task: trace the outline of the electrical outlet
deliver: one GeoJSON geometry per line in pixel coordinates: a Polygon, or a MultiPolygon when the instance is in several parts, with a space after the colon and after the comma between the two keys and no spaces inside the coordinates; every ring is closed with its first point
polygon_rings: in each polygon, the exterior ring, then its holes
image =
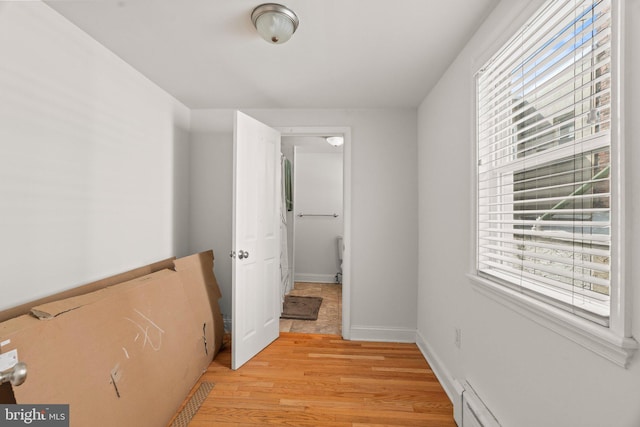
{"type": "Polygon", "coordinates": [[[461,329],[459,328],[455,328],[455,344],[458,349],[462,348],[461,347],[461,340],[462,336],[461,329]]]}

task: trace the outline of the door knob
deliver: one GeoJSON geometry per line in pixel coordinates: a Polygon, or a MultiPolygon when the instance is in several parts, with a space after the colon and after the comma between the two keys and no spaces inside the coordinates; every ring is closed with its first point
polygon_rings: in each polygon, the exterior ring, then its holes
{"type": "Polygon", "coordinates": [[[26,364],[22,362],[19,362],[10,369],[4,372],[0,373],[0,384],[7,382],[9,382],[14,386],[18,386],[22,384],[25,380],[27,375],[27,368],[26,364]]]}
{"type": "Polygon", "coordinates": [[[238,258],[241,259],[245,259],[249,257],[249,253],[246,251],[240,250],[238,253],[238,258]]]}

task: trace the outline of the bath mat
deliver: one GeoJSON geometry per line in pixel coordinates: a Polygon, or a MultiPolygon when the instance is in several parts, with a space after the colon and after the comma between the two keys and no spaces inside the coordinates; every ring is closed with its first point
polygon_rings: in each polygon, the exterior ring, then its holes
{"type": "Polygon", "coordinates": [[[207,397],[210,392],[216,383],[207,382],[203,382],[189,400],[185,406],[175,419],[171,426],[172,427],[187,427],[189,423],[207,397]]]}
{"type": "Polygon", "coordinates": [[[285,299],[283,311],[281,318],[287,319],[306,320],[317,320],[320,307],[322,301],[321,297],[290,296],[289,296],[285,296],[285,299]]]}

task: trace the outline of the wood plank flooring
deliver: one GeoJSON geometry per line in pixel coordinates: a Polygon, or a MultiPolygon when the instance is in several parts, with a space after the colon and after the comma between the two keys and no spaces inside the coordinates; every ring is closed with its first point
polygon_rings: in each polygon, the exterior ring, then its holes
{"type": "MultiPolygon", "coordinates": [[[[199,381],[214,382],[215,386],[190,423],[189,427],[220,426],[253,426],[280,425],[300,427],[367,426],[419,426],[456,427],[452,414],[452,404],[416,345],[409,344],[345,341],[336,335],[281,333],[278,339],[237,371],[230,370],[230,346],[226,345],[199,381]]],[[[199,387],[197,383],[192,393],[199,387]]]]}

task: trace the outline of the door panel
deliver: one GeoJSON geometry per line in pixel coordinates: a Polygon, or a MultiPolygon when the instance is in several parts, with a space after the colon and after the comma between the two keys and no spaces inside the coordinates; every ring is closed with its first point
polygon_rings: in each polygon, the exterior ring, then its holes
{"type": "Polygon", "coordinates": [[[232,369],[238,368],[279,336],[279,318],[281,309],[278,298],[280,273],[279,268],[279,250],[280,168],[280,133],[273,129],[240,112],[236,112],[234,131],[233,252],[232,272],[232,369]]]}

